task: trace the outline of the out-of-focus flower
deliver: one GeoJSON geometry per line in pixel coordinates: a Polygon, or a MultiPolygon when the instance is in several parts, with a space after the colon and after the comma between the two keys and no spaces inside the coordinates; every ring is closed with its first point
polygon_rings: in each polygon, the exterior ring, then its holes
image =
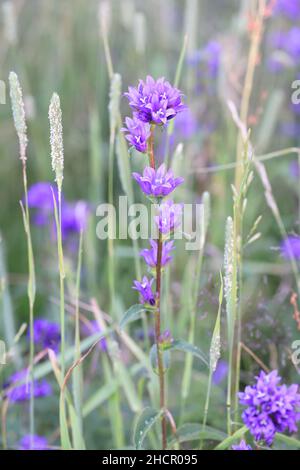
{"type": "Polygon", "coordinates": [[[206,44],[203,48],[194,52],[188,59],[189,63],[194,66],[199,64],[204,66],[206,70],[207,75],[211,78],[215,78],[217,77],[220,65],[221,53],[221,46],[219,42],[212,40],[206,44]]]}
{"type": "MultiPolygon", "coordinates": [[[[157,263],[157,242],[154,240],[149,240],[151,247],[150,249],[143,249],[140,253],[141,255],[144,259],[148,266],[152,267],[156,267],[157,263]]],[[[169,262],[171,261],[172,257],[170,253],[174,248],[174,244],[173,240],[169,240],[171,241],[167,241],[163,242],[162,246],[162,250],[161,265],[164,266],[169,262]]]]}
{"type": "Polygon", "coordinates": [[[144,304],[145,303],[147,303],[154,307],[155,303],[155,295],[152,291],[152,286],[154,279],[154,278],[150,279],[150,280],[146,277],[148,276],[144,276],[143,275],[142,282],[135,280],[134,283],[133,289],[137,290],[139,292],[140,296],[140,302],[144,304]]]}
{"type": "MultiPolygon", "coordinates": [[[[290,163],[289,168],[291,176],[296,179],[299,178],[300,174],[300,168],[299,164],[297,160],[295,160],[290,163]]],[[[300,132],[300,129],[299,130],[300,132]]]]}
{"type": "Polygon", "coordinates": [[[143,122],[135,116],[132,119],[128,117],[124,120],[127,127],[120,130],[126,133],[125,137],[132,146],[136,148],[136,150],[143,153],[147,153],[147,142],[149,138],[151,133],[150,128],[150,124],[143,122]]]}
{"type": "Polygon", "coordinates": [[[146,81],[140,80],[137,88],[129,86],[128,91],[125,95],[129,102],[130,107],[136,112],[138,119],[144,122],[157,124],[158,125],[164,125],[177,114],[185,109],[185,106],[182,101],[182,93],[162,77],[156,80],[154,80],[152,76],[147,76],[146,81]]]}
{"type": "Polygon", "coordinates": [[[58,204],[58,194],[57,187],[51,187],[51,184],[48,182],[39,182],[34,184],[29,188],[28,193],[28,206],[34,209],[35,213],[33,218],[33,222],[37,225],[44,225],[49,223],[49,217],[53,212],[54,204],[53,197],[53,193],[58,204]]]}
{"type": "MultiPolygon", "coordinates": [[[[102,333],[102,329],[97,320],[93,320],[82,323],[82,331],[85,336],[89,336],[93,335],[97,333],[102,333]]],[[[103,352],[107,352],[107,342],[105,337],[99,341],[99,347],[103,352]]]]}
{"type": "MultiPolygon", "coordinates": [[[[27,370],[23,370],[15,373],[10,377],[6,386],[10,387],[15,386],[8,391],[7,390],[6,397],[12,402],[21,402],[26,401],[30,399],[31,387],[31,382],[29,379],[27,370]],[[24,381],[25,382],[19,385],[18,384],[20,381],[24,381]]],[[[52,391],[51,385],[44,379],[42,380],[34,380],[33,385],[33,393],[35,398],[45,397],[51,395],[52,391]]]]}
{"type": "Polygon", "coordinates": [[[213,376],[212,380],[215,385],[219,385],[224,379],[227,376],[228,372],[228,364],[226,361],[222,360],[218,361],[217,367],[213,375],[213,376]]]}
{"type": "Polygon", "coordinates": [[[156,170],[150,167],[146,167],[143,172],[143,176],[137,173],[132,174],[133,178],[137,181],[140,186],[141,190],[147,195],[155,197],[162,197],[166,196],[172,192],[177,186],[183,183],[184,179],[180,177],[175,178],[172,169],[166,170],[165,164],[163,164],[156,170]]]}
{"type": "MultiPolygon", "coordinates": [[[[41,318],[34,320],[33,330],[34,329],[33,335],[34,343],[42,349],[49,348],[57,352],[58,350],[61,336],[60,335],[60,328],[59,324],[50,321],[46,319],[41,318]]],[[[30,338],[30,333],[28,330],[28,338],[30,338]]]]}
{"type": "Polygon", "coordinates": [[[183,204],[174,204],[172,200],[168,200],[162,203],[159,207],[159,215],[155,216],[155,221],[157,225],[160,232],[166,234],[173,231],[180,226],[182,217],[183,204]]]}
{"type": "Polygon", "coordinates": [[[267,375],[263,370],[257,378],[255,385],[246,387],[244,392],[239,393],[240,403],[248,407],[243,412],[242,417],[245,424],[249,429],[256,441],[265,443],[270,446],[273,442],[276,432],[297,432],[297,427],[296,423],[300,420],[300,395],[298,392],[298,385],[294,384],[288,387],[280,384],[281,380],[276,369],[267,375]]]}
{"type": "Polygon", "coordinates": [[[170,348],[173,341],[173,338],[170,330],[168,329],[167,329],[160,335],[159,340],[160,345],[161,343],[162,349],[168,349],[170,348]]]}
{"type": "Polygon", "coordinates": [[[65,202],[62,207],[62,219],[61,223],[62,227],[62,235],[64,240],[70,235],[76,233],[80,233],[80,231],[84,231],[87,227],[89,214],[90,214],[90,208],[87,202],[82,200],[80,200],[74,203],[69,202],[65,202]]]}
{"type": "Polygon", "coordinates": [[[296,20],[300,18],[300,0],[277,0],[275,5],[274,12],[276,14],[282,14],[289,18],[291,20],[296,20]]]}
{"type": "Polygon", "coordinates": [[[300,259],[300,237],[298,236],[291,235],[282,241],[282,242],[280,246],[280,250],[282,255],[285,259],[291,259],[289,258],[293,257],[296,259],[300,259]]]}
{"type": "Polygon", "coordinates": [[[47,440],[44,436],[34,435],[26,435],[20,440],[19,445],[19,449],[22,450],[49,450],[49,446],[47,440]]]}
{"type": "Polygon", "coordinates": [[[242,451],[247,450],[252,450],[251,446],[246,444],[245,440],[241,440],[241,442],[240,443],[236,445],[232,445],[232,450],[242,451]]]}

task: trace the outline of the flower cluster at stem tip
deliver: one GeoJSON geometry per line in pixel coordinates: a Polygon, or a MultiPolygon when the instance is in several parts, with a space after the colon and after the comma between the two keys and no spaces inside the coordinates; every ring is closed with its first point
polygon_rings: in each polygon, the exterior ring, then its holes
{"type": "MultiPolygon", "coordinates": [[[[168,196],[185,180],[181,177],[175,177],[172,170],[163,163],[156,169],[153,151],[153,134],[156,126],[166,126],[171,119],[175,118],[178,113],[187,109],[182,100],[182,93],[162,77],[156,80],[148,75],[145,81],[140,80],[137,87],[130,87],[125,95],[133,112],[133,116],[125,119],[125,127],[121,129],[125,134],[127,141],[139,152],[149,154],[149,165],[144,168],[143,175],[135,172],[132,175],[145,195],[156,200],[159,204],[158,211],[155,221],[162,245],[160,256],[158,256],[159,241],[155,240],[149,240],[150,248],[143,249],[140,253],[150,270],[155,270],[159,261],[161,267],[166,266],[172,259],[171,252],[174,248],[174,241],[165,239],[180,225],[182,212],[182,204],[174,204],[172,200],[163,200],[168,196]]],[[[154,307],[157,302],[157,293],[152,292],[154,277],[144,276],[141,281],[134,280],[133,288],[139,292],[141,303],[154,307]]]]}

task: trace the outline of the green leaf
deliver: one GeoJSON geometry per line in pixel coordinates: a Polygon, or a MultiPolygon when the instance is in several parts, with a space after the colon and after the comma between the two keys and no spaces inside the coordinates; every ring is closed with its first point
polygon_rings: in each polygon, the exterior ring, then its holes
{"type": "Polygon", "coordinates": [[[300,441],[292,437],[290,437],[280,433],[277,433],[275,437],[275,441],[284,443],[289,446],[295,448],[300,449],[300,441]]]}
{"type": "Polygon", "coordinates": [[[170,442],[170,446],[176,443],[180,443],[185,442],[196,440],[206,440],[204,439],[211,440],[220,441],[226,439],[226,434],[223,432],[208,426],[206,426],[203,430],[203,426],[201,424],[193,423],[186,423],[180,427],[177,431],[176,438],[172,438],[170,442]]]}
{"type": "Polygon", "coordinates": [[[209,366],[207,357],[206,356],[199,348],[183,340],[175,340],[171,343],[170,350],[176,350],[188,353],[190,353],[199,359],[207,366],[209,366]]]}
{"type": "Polygon", "coordinates": [[[141,318],[142,314],[146,312],[146,307],[142,304],[136,304],[132,306],[131,306],[125,313],[120,322],[120,329],[124,329],[124,328],[126,324],[137,320],[141,318]]]}
{"type": "Polygon", "coordinates": [[[134,432],[134,436],[133,441],[134,445],[137,450],[142,450],[142,445],[146,436],[150,430],[160,417],[162,414],[162,410],[158,411],[150,407],[148,407],[143,410],[138,418],[134,432]]]}
{"type": "Polygon", "coordinates": [[[232,435],[224,439],[215,449],[216,450],[225,450],[227,449],[233,444],[237,441],[238,441],[248,432],[248,428],[245,426],[244,426],[238,430],[232,435]]]}

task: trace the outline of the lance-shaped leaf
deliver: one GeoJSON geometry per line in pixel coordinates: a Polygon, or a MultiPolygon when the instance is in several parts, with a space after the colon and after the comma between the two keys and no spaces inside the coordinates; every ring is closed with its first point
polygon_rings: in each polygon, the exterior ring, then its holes
{"type": "Polygon", "coordinates": [[[171,344],[169,349],[172,350],[183,351],[181,352],[189,353],[193,355],[199,359],[207,366],[209,365],[208,362],[207,356],[197,347],[183,340],[173,340],[171,344]]]}
{"type": "Polygon", "coordinates": [[[148,433],[153,426],[158,420],[162,414],[162,410],[158,411],[150,407],[148,407],[143,410],[138,418],[135,428],[134,433],[133,442],[136,449],[138,450],[142,449],[142,445],[148,433]]]}
{"type": "Polygon", "coordinates": [[[127,324],[140,319],[141,318],[143,313],[144,313],[149,309],[142,304],[135,304],[130,307],[125,313],[122,318],[119,325],[121,330],[125,328],[126,324],[127,324]]]}

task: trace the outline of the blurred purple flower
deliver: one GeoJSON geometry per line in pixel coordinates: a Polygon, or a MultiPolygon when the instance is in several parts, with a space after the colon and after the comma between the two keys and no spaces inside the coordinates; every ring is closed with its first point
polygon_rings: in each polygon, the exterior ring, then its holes
{"type": "Polygon", "coordinates": [[[275,6],[274,13],[278,15],[278,14],[282,14],[286,16],[291,20],[295,20],[300,19],[300,0],[277,0],[275,6]]]}
{"type": "MultiPolygon", "coordinates": [[[[90,336],[99,333],[101,334],[103,330],[102,329],[97,320],[92,320],[82,324],[82,331],[85,336],[90,336]]],[[[99,341],[99,347],[103,352],[107,352],[107,341],[105,337],[99,341]]]]}
{"type": "Polygon", "coordinates": [[[155,197],[162,197],[166,196],[171,193],[174,189],[185,180],[181,177],[174,178],[172,169],[166,170],[165,164],[163,164],[156,170],[150,167],[146,167],[143,172],[143,176],[137,173],[132,174],[133,178],[137,181],[140,186],[141,190],[147,195],[155,197]]]}
{"type": "Polygon", "coordinates": [[[215,385],[219,385],[224,379],[227,376],[228,372],[228,364],[226,361],[222,360],[218,361],[217,367],[213,375],[213,376],[212,380],[215,385]]]}
{"type": "Polygon", "coordinates": [[[159,342],[161,343],[163,349],[169,349],[173,341],[173,337],[170,330],[168,329],[161,333],[161,334],[159,338],[159,342]]]}
{"type": "Polygon", "coordinates": [[[245,440],[241,440],[239,444],[236,445],[232,445],[232,450],[241,451],[248,450],[252,450],[251,446],[246,444],[245,440]]]}
{"type": "Polygon", "coordinates": [[[197,125],[197,121],[194,115],[188,107],[186,110],[179,114],[175,121],[174,131],[173,135],[175,134],[180,136],[181,139],[188,139],[192,137],[197,131],[198,126],[197,125]]]}
{"type": "Polygon", "coordinates": [[[283,240],[280,246],[280,250],[282,255],[285,259],[289,259],[293,256],[296,259],[300,259],[300,237],[298,236],[290,235],[285,239],[283,240]]]}
{"type": "Polygon", "coordinates": [[[165,125],[167,121],[175,117],[180,112],[186,108],[182,101],[182,93],[162,77],[155,81],[152,76],[147,76],[146,81],[140,80],[137,88],[133,87],[128,87],[128,93],[124,93],[129,102],[130,107],[137,113],[137,117],[143,122],[152,123],[159,125],[165,125]]]}
{"type": "Polygon", "coordinates": [[[291,176],[296,179],[299,178],[300,174],[300,168],[299,164],[297,160],[295,160],[290,163],[289,168],[291,176]]]}
{"type": "Polygon", "coordinates": [[[203,48],[192,53],[188,60],[191,65],[195,65],[202,64],[206,66],[207,73],[210,78],[216,78],[219,70],[221,57],[221,46],[219,42],[212,40],[206,44],[203,48]]]}
{"type": "Polygon", "coordinates": [[[276,369],[267,375],[263,370],[256,378],[256,383],[252,386],[247,386],[244,392],[239,393],[240,404],[247,406],[242,415],[243,421],[250,431],[256,441],[261,441],[270,446],[273,442],[276,432],[297,432],[297,427],[296,423],[300,420],[300,395],[298,392],[298,385],[294,384],[288,387],[280,384],[281,380],[276,369]]]}
{"type": "Polygon", "coordinates": [[[137,290],[140,294],[140,302],[144,304],[145,303],[147,303],[153,306],[155,305],[155,295],[152,291],[152,286],[154,279],[153,277],[149,282],[147,276],[144,276],[141,283],[135,279],[133,289],[137,290]]]}
{"type": "Polygon", "coordinates": [[[284,48],[291,56],[295,61],[299,61],[300,57],[300,28],[296,26],[287,31],[286,38],[284,48]]]}
{"type": "Polygon", "coordinates": [[[52,185],[48,182],[39,182],[32,185],[28,190],[28,203],[29,207],[35,209],[35,213],[33,218],[33,222],[37,225],[46,225],[49,221],[49,217],[53,212],[54,205],[53,198],[53,193],[55,197],[57,203],[58,201],[58,196],[57,187],[52,185]]]}
{"type": "Polygon", "coordinates": [[[166,234],[174,230],[181,225],[182,218],[183,204],[174,204],[172,200],[168,200],[162,203],[159,207],[159,215],[155,217],[155,221],[157,225],[160,232],[166,234]]]}
{"type": "Polygon", "coordinates": [[[34,435],[25,435],[20,441],[19,445],[19,449],[22,450],[49,450],[49,446],[46,438],[42,436],[34,435]]]}
{"type": "Polygon", "coordinates": [[[132,118],[126,117],[125,121],[127,128],[123,128],[120,130],[128,134],[124,135],[128,141],[132,146],[136,148],[136,150],[143,153],[147,153],[147,142],[151,134],[150,129],[150,124],[141,121],[135,116],[132,118]]]}
{"type": "MultiPolygon", "coordinates": [[[[9,378],[8,383],[4,386],[9,387],[15,385],[15,387],[10,390],[6,393],[7,398],[12,402],[21,402],[26,401],[30,399],[31,386],[31,382],[27,370],[23,370],[15,373],[9,378]],[[22,382],[20,381],[25,380],[22,384],[18,385],[18,382],[22,382]]],[[[33,387],[33,393],[36,398],[49,396],[52,392],[52,387],[47,381],[43,379],[44,380],[34,380],[33,387]]]]}
{"type": "MultiPolygon", "coordinates": [[[[150,249],[143,249],[140,253],[140,255],[144,257],[145,262],[151,267],[156,267],[157,261],[157,242],[154,240],[149,240],[151,247],[150,249]]],[[[165,266],[170,260],[171,262],[172,257],[170,253],[174,248],[174,244],[173,239],[169,241],[163,242],[162,247],[162,255],[161,262],[162,266],[165,266]]]]}
{"type": "Polygon", "coordinates": [[[279,129],[280,133],[289,138],[293,138],[295,139],[300,137],[300,124],[295,122],[283,122],[285,123],[281,123],[279,129]]]}
{"type": "Polygon", "coordinates": [[[69,202],[65,202],[62,207],[62,236],[64,240],[70,235],[76,233],[80,233],[81,229],[83,231],[87,228],[89,213],[90,215],[90,208],[87,202],[80,200],[74,203],[69,202]]]}
{"type": "MultiPolygon", "coordinates": [[[[58,323],[51,322],[46,319],[41,318],[34,320],[34,326],[33,324],[34,332],[33,336],[34,338],[34,343],[42,349],[49,348],[57,352],[59,347],[61,335],[60,337],[60,327],[58,323]]],[[[28,337],[30,340],[30,333],[28,330],[28,337]]]]}

